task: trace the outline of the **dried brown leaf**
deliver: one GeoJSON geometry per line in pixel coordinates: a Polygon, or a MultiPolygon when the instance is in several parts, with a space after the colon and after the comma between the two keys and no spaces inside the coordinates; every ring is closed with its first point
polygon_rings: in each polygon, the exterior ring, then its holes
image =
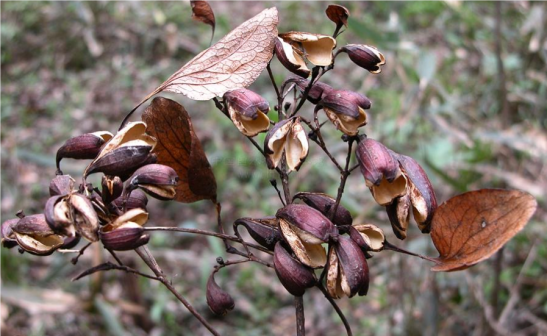
{"type": "Polygon", "coordinates": [[[189,115],[183,106],[172,100],[161,97],[156,97],[142,115],[142,119],[147,125],[146,132],[157,139],[157,144],[153,152],[157,155],[158,163],[171,167],[175,170],[179,178],[176,188],[175,200],[185,203],[190,203],[205,199],[209,199],[216,203],[216,182],[213,172],[201,145],[199,138],[195,134],[189,115]]]}
{"type": "Polygon", "coordinates": [[[347,18],[348,20],[350,14],[349,10],[345,7],[338,5],[329,5],[326,10],[326,14],[328,18],[332,21],[338,26],[339,26],[343,25],[347,27],[347,18]]]}
{"type": "Polygon", "coordinates": [[[192,9],[192,17],[193,19],[204,23],[211,26],[213,34],[214,36],[215,26],[215,16],[213,11],[211,7],[207,1],[195,1],[190,1],[192,9]]]}
{"type": "Polygon", "coordinates": [[[175,73],[146,98],[163,91],[167,91],[182,94],[193,100],[207,100],[217,97],[221,97],[226,91],[247,87],[254,82],[267,65],[273,55],[274,41],[278,33],[277,29],[278,17],[276,7],[265,10],[242,24],[209,48],[200,53],[175,73]]]}
{"type": "Polygon", "coordinates": [[[437,208],[432,221],[431,238],[440,255],[437,259],[439,263],[433,267],[431,271],[455,271],[464,269],[490,257],[523,228],[537,209],[537,203],[532,195],[517,190],[482,189],[469,192],[453,197],[437,208]]]}

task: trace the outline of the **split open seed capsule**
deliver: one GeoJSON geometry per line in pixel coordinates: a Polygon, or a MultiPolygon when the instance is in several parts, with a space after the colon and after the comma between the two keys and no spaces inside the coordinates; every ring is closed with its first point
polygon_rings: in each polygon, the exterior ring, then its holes
{"type": "Polygon", "coordinates": [[[278,37],[274,39],[275,45],[274,52],[278,59],[285,68],[295,74],[302,77],[307,78],[310,74],[310,70],[309,70],[303,57],[303,54],[300,50],[293,48],[293,46],[282,39],[278,37]]]}
{"type": "Polygon", "coordinates": [[[245,135],[252,137],[262,132],[267,131],[270,125],[270,121],[266,114],[269,112],[269,104],[264,98],[252,91],[244,88],[226,92],[223,97],[226,102],[230,118],[239,131],[245,135]]]}
{"type": "Polygon", "coordinates": [[[314,65],[319,66],[327,66],[331,64],[333,60],[332,50],[336,47],[336,40],[330,36],[325,35],[302,32],[291,31],[286,33],[279,34],[279,37],[285,42],[293,46],[293,49],[301,51],[307,60],[314,65]]]}
{"type": "Polygon", "coordinates": [[[16,240],[15,235],[12,229],[15,224],[21,219],[19,218],[13,218],[15,219],[10,219],[2,223],[1,230],[1,243],[3,247],[10,249],[18,245],[16,240]]]}
{"type": "Polygon", "coordinates": [[[345,236],[340,236],[338,243],[330,251],[329,262],[327,274],[327,291],[333,298],[337,299],[345,296],[352,297],[357,294],[362,295],[367,295],[369,284],[369,271],[367,262],[365,256],[358,245],[351,239],[345,236]]]}
{"type": "Polygon", "coordinates": [[[407,182],[399,167],[397,159],[392,156],[391,151],[378,141],[368,138],[360,139],[356,150],[356,154],[360,169],[365,179],[366,184],[369,188],[376,202],[381,205],[388,205],[397,197],[404,195],[406,191],[407,182]]]}
{"type": "Polygon", "coordinates": [[[395,198],[391,204],[386,205],[386,211],[392,227],[394,233],[398,239],[404,240],[407,235],[406,231],[407,231],[410,218],[410,211],[411,205],[410,196],[406,194],[395,198]]]}
{"type": "Polygon", "coordinates": [[[348,135],[353,136],[357,135],[359,128],[367,124],[367,115],[365,110],[371,108],[371,102],[366,96],[352,91],[344,90],[331,90],[328,94],[324,95],[320,103],[328,118],[335,126],[339,130],[348,135]]]}
{"type": "Polygon", "coordinates": [[[150,152],[154,149],[156,143],[155,139],[145,133],[146,128],[146,124],[142,122],[130,122],[102,147],[101,151],[84,172],[84,177],[94,173],[100,172],[106,175],[118,176],[123,180],[130,176],[135,170],[151,161],[155,161],[150,152]]]}
{"type": "Polygon", "coordinates": [[[309,206],[319,211],[328,218],[333,218],[332,222],[337,225],[352,225],[353,219],[349,211],[341,205],[339,204],[336,211],[336,215],[333,216],[334,211],[334,207],[337,200],[328,195],[323,193],[301,192],[296,194],[293,198],[293,200],[300,199],[309,206]]]}
{"type": "Polygon", "coordinates": [[[324,267],[326,260],[326,253],[322,244],[329,242],[332,237],[337,237],[338,233],[336,228],[329,219],[324,216],[321,212],[306,205],[298,204],[291,204],[279,210],[276,215],[279,219],[279,225],[283,236],[300,262],[310,267],[315,268],[324,267]]]}
{"type": "Polygon", "coordinates": [[[300,117],[287,119],[277,123],[268,133],[265,139],[264,150],[267,156],[266,160],[269,169],[274,169],[280,164],[283,157],[285,157],[288,169],[288,173],[295,170],[298,170],[307,157],[309,146],[307,135],[300,122],[300,117]]]}
{"type": "Polygon", "coordinates": [[[63,244],[63,238],[53,232],[47,223],[43,214],[37,214],[35,215],[26,216],[18,221],[12,228],[14,234],[18,244],[23,250],[34,255],[45,256],[51,254],[63,244]]]}
{"type": "Polygon", "coordinates": [[[351,60],[357,65],[367,70],[373,74],[377,74],[381,72],[381,66],[386,63],[384,55],[380,52],[375,47],[366,45],[358,44],[349,44],[340,49],[341,52],[346,52],[351,60]]]}
{"type": "Polygon", "coordinates": [[[437,206],[437,202],[434,190],[425,172],[418,162],[412,158],[404,155],[398,155],[398,161],[402,170],[408,181],[408,185],[407,192],[409,196],[412,207],[412,213],[420,229],[424,233],[429,233],[432,219],[437,206]]]}
{"type": "Polygon", "coordinates": [[[124,194],[126,195],[136,188],[140,188],[141,189],[151,196],[161,200],[170,200],[174,198],[176,194],[176,186],[178,182],[178,176],[174,169],[168,166],[159,164],[149,164],[138,169],[126,183],[124,194]]]}
{"type": "Polygon", "coordinates": [[[273,262],[276,273],[281,283],[289,293],[295,296],[302,296],[305,292],[307,288],[311,288],[316,284],[317,280],[313,271],[313,270],[292,257],[288,251],[287,251],[280,241],[275,245],[273,262]]]}
{"type": "Polygon", "coordinates": [[[62,195],[66,195],[70,193],[74,189],[74,185],[75,181],[70,175],[58,175],[51,180],[49,187],[49,192],[50,196],[62,195]]]}
{"type": "Polygon", "coordinates": [[[63,146],[58,149],[56,156],[56,161],[57,169],[60,173],[60,163],[63,158],[82,159],[94,159],[99,153],[103,145],[112,138],[112,134],[108,132],[103,131],[99,132],[89,133],[81,135],[68,139],[63,146]]]}
{"type": "Polygon", "coordinates": [[[241,218],[235,221],[234,225],[236,228],[241,225],[245,227],[251,236],[257,243],[266,248],[273,251],[276,243],[282,239],[278,224],[278,219],[272,215],[271,217],[259,218],[241,218]]]}

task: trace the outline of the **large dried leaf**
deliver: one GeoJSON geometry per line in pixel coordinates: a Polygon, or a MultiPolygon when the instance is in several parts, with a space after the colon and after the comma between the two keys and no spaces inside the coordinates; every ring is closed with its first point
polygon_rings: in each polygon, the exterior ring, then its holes
{"type": "Polygon", "coordinates": [[[210,165],[203,150],[200,142],[194,131],[190,118],[183,106],[172,100],[157,96],[143,114],[142,119],[147,125],[146,132],[157,139],[157,144],[153,152],[157,154],[158,163],[169,166],[177,172],[179,179],[176,189],[175,200],[185,203],[190,203],[205,199],[209,199],[216,203],[216,181],[210,165]]]}
{"type": "Polygon", "coordinates": [[[196,20],[204,23],[211,26],[214,34],[215,26],[215,18],[214,13],[211,7],[207,1],[197,1],[193,0],[190,1],[192,10],[192,18],[196,20]]]}
{"type": "Polygon", "coordinates": [[[199,54],[175,73],[146,98],[163,91],[167,91],[182,94],[194,100],[207,100],[217,97],[221,97],[226,91],[247,87],[254,82],[267,65],[273,55],[274,41],[278,33],[277,29],[278,17],[276,7],[265,10],[242,24],[227,35],[214,45],[199,54]]]}
{"type": "Polygon", "coordinates": [[[434,271],[451,271],[462,270],[490,257],[525,226],[537,208],[537,203],[533,196],[525,192],[514,190],[483,189],[465,193],[452,198],[440,206],[436,211],[433,218],[431,232],[432,240],[440,255],[437,259],[439,263],[431,269],[434,271]]]}

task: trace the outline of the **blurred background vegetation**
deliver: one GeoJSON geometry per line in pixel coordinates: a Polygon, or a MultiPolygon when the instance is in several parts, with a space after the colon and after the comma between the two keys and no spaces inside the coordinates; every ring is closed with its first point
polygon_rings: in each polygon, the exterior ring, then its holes
{"type": "MultiPolygon", "coordinates": [[[[336,88],[351,89],[367,95],[373,102],[365,132],[394,150],[415,157],[428,172],[441,202],[460,192],[484,187],[517,188],[535,195],[541,205],[530,224],[496,256],[466,271],[443,274],[430,273],[428,262],[388,252],[379,253],[369,260],[372,283],[368,296],[338,301],[357,335],[547,335],[547,166],[547,3],[525,1],[496,3],[448,1],[442,2],[339,2],[351,11],[348,29],[338,38],[338,44],[359,43],[377,46],[388,60],[380,75],[373,75],[353,65],[343,54],[324,80],[336,88]]],[[[209,44],[210,27],[191,20],[190,2],[1,2],[1,99],[2,143],[1,207],[2,221],[13,217],[18,208],[29,214],[42,212],[48,193],[49,180],[54,176],[55,151],[70,136],[101,130],[115,131],[123,117],[138,101],[209,44]]],[[[69,262],[71,256],[58,254],[42,259],[2,248],[1,324],[4,335],[206,335],[205,330],[160,284],[115,271],[70,282],[77,273],[108,258],[90,249],[75,267],[69,262]]],[[[273,270],[247,264],[222,270],[216,281],[236,299],[236,309],[224,318],[213,317],[205,304],[205,283],[218,255],[227,258],[219,241],[200,237],[154,233],[149,246],[173,282],[223,335],[293,335],[295,326],[291,296],[279,284],[273,270]]],[[[272,215],[281,204],[268,181],[275,176],[266,169],[262,157],[210,102],[194,102],[182,96],[165,94],[186,106],[216,174],[226,228],[238,217],[272,215]]],[[[266,7],[277,6],[280,14],[279,32],[298,30],[331,35],[335,27],[324,15],[328,2],[267,2],[211,2],[218,23],[214,41],[266,7]]],[[[430,240],[413,225],[406,240],[400,243],[391,232],[385,211],[374,203],[358,171],[350,177],[342,203],[353,213],[356,222],[372,222],[384,228],[390,241],[413,251],[436,256],[430,240]]],[[[151,225],[215,228],[214,209],[208,201],[187,205],[151,201],[151,225]]],[[[319,149],[314,146],[300,173],[290,175],[292,191],[321,191],[335,195],[339,176],[319,149]]],[[[309,335],[341,335],[344,327],[319,290],[310,290],[305,297],[306,325],[309,335]]],[[[346,148],[337,131],[327,125],[326,139],[336,156],[343,160],[346,148]]],[[[274,104],[274,93],[265,73],[250,87],[274,104]]],[[[65,160],[64,171],[79,177],[86,163],[65,160]]],[[[272,63],[278,83],[288,74],[274,58],[272,63]]],[[[132,253],[120,253],[125,263],[140,267],[132,253]]],[[[302,114],[312,114],[312,105],[305,105],[302,114]]]]}

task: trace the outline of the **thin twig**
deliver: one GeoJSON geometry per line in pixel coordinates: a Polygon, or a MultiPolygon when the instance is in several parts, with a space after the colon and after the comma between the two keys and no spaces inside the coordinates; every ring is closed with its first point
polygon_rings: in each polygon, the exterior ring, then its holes
{"type": "Polygon", "coordinates": [[[429,261],[434,263],[437,264],[440,262],[434,258],[429,257],[415,253],[405,250],[394,245],[393,245],[387,241],[384,241],[384,245],[383,249],[405,254],[421,258],[421,259],[429,261]]]}
{"type": "Polygon", "coordinates": [[[354,139],[350,138],[348,141],[348,150],[346,158],[346,161],[344,169],[340,174],[340,183],[338,188],[338,192],[335,204],[334,203],[333,211],[331,215],[331,221],[333,220],[337,212],[344,190],[347,179],[350,174],[350,171],[348,170],[352,152],[352,147],[354,139]]]}
{"type": "Polygon", "coordinates": [[[81,256],[82,256],[84,252],[92,243],[90,242],[87,244],[79,250],[78,255],[71,259],[71,263],[74,265],[76,265],[80,257],[81,256]]]}
{"type": "Polygon", "coordinates": [[[189,312],[201,322],[203,326],[207,328],[211,333],[216,336],[221,336],[203,317],[173,286],[164,276],[163,272],[150,252],[146,246],[142,246],[134,250],[141,258],[154,273],[162,284],[177,297],[178,300],[186,307],[189,312]]]}
{"type": "Polygon", "coordinates": [[[320,281],[317,286],[321,291],[335,310],[343,323],[346,330],[346,332],[348,336],[352,336],[353,334],[351,330],[351,327],[345,316],[339,307],[334,300],[327,291],[323,285],[320,281]]]}
{"type": "Polygon", "coordinates": [[[305,328],[305,316],[304,311],[303,296],[295,296],[294,299],[296,322],[297,336],[305,336],[306,333],[305,328]]]}
{"type": "Polygon", "coordinates": [[[277,85],[274,78],[270,65],[270,63],[268,63],[267,68],[268,74],[272,84],[275,90],[277,97],[281,96],[281,94],[277,85]]]}
{"type": "MultiPolygon", "coordinates": [[[[236,242],[242,243],[242,240],[238,237],[205,230],[184,228],[174,227],[143,227],[144,231],[171,231],[195,234],[209,236],[213,236],[218,238],[225,239],[236,242]]],[[[247,247],[248,246],[269,254],[272,254],[272,252],[262,246],[246,242],[247,247]]]]}
{"type": "Polygon", "coordinates": [[[160,281],[161,280],[157,277],[143,273],[139,271],[126,266],[121,265],[117,265],[110,262],[105,262],[105,263],[95,266],[86,270],[75,277],[70,281],[76,281],[84,277],[92,274],[97,272],[113,270],[119,270],[130,273],[136,274],[149,279],[160,281]]]}

